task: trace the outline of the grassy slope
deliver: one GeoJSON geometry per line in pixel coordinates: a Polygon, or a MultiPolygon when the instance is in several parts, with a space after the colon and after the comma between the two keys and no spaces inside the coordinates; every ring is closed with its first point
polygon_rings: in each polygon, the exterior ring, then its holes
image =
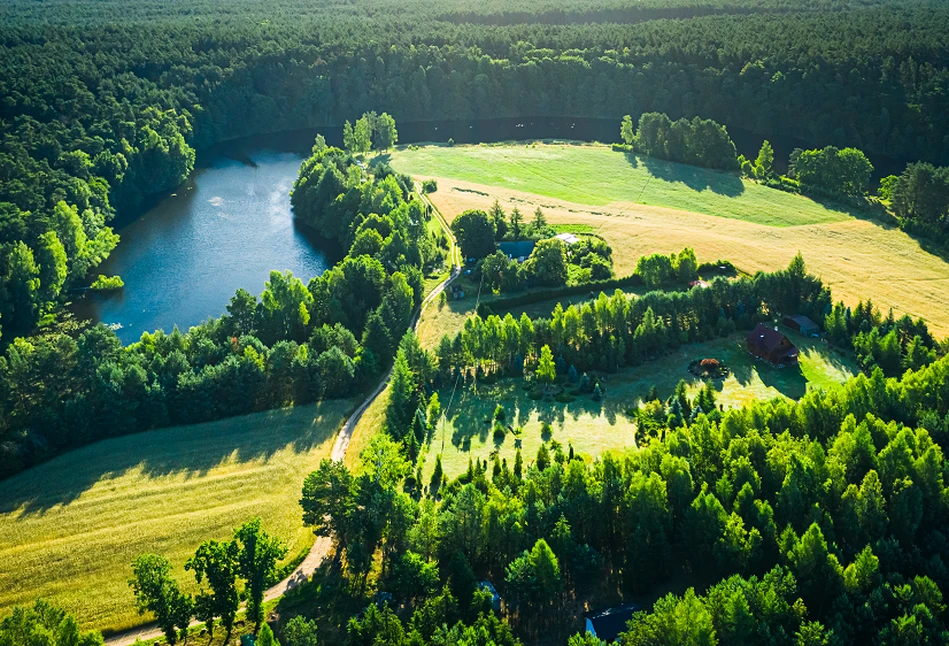
{"type": "Polygon", "coordinates": [[[0,571],[0,614],[6,614],[14,604],[29,603],[42,596],[76,613],[83,626],[113,631],[142,623],[127,584],[131,561],[140,553],[155,552],[169,556],[180,581],[193,585],[193,577],[181,567],[202,540],[228,538],[233,528],[257,514],[263,518],[264,529],[281,537],[290,546],[289,558],[295,558],[311,546],[313,534],[301,524],[298,500],[303,477],[330,453],[335,434],[354,402],[344,400],[257,414],[198,425],[159,430],[103,441],[71,452],[0,483],[0,571]]]}
{"type": "Polygon", "coordinates": [[[784,397],[799,398],[811,387],[825,388],[855,375],[856,368],[851,359],[836,354],[823,344],[784,330],[802,351],[800,368],[776,368],[753,359],[744,349],[742,334],[681,348],[676,352],[640,366],[606,376],[606,395],[600,404],[582,396],[567,404],[552,401],[534,402],[522,388],[522,380],[504,379],[493,385],[459,385],[452,407],[447,407],[453,389],[447,388],[439,393],[447,419],[434,430],[427,453],[425,468],[426,478],[431,474],[437,454],[442,453],[443,467],[450,478],[466,470],[469,458],[489,459],[494,448],[512,466],[516,448],[514,436],[509,435],[497,446],[488,423],[498,403],[508,412],[507,423],[524,428],[520,441],[525,464],[532,462],[542,441],[540,429],[543,421],[550,422],[553,428],[552,437],[562,443],[565,451],[569,442],[578,453],[595,456],[634,445],[635,426],[624,411],[646,395],[654,383],[663,398],[671,395],[679,379],[685,379],[696,393],[703,382],[687,372],[691,359],[713,357],[725,361],[733,373],[726,379],[715,382],[719,403],[728,408],[741,406],[752,401],[784,397]]]}
{"type": "Polygon", "coordinates": [[[833,222],[845,219],[847,214],[802,197],[768,189],[730,174],[644,157],[617,153],[604,146],[557,145],[521,145],[440,147],[430,146],[414,150],[404,149],[392,155],[391,164],[398,170],[416,176],[446,177],[517,190],[593,206],[602,206],[617,202],[634,202],[741,220],[771,226],[785,226],[833,222]]]}
{"type": "MultiPolygon", "coordinates": [[[[525,191],[548,191],[568,196],[573,185],[590,186],[591,177],[571,172],[569,162],[526,161],[547,147],[529,148],[523,146],[493,147],[424,148],[397,152],[393,162],[400,171],[419,172],[426,170],[440,173],[439,190],[430,197],[449,220],[467,208],[488,209],[496,197],[508,212],[517,205],[528,219],[537,205],[543,208],[551,225],[593,228],[612,245],[616,274],[630,274],[641,255],[656,252],[671,253],[690,245],[701,260],[730,259],[746,272],[771,271],[785,267],[799,250],[803,253],[809,270],[822,278],[835,297],[852,306],[862,299],[872,298],[877,307],[924,318],[937,336],[949,336],[949,263],[923,250],[917,241],[898,229],[871,220],[851,217],[825,223],[796,226],[768,226],[731,218],[716,217],[686,210],[688,203],[705,198],[711,191],[696,191],[682,183],[672,184],[653,178],[643,196],[643,203],[657,185],[671,190],[670,197],[680,201],[680,210],[617,201],[606,206],[592,206],[614,198],[619,189],[604,185],[602,194],[574,194],[571,202],[525,191]],[[523,155],[523,163],[506,165],[512,174],[509,183],[522,186],[521,191],[489,184],[495,171],[480,161],[485,150],[523,155]],[[534,181],[534,169],[548,174],[543,183],[534,181]],[[477,182],[447,177],[449,173],[475,178],[477,182]]],[[[761,212],[785,221],[798,217],[796,209],[824,208],[809,200],[747,183],[744,195],[732,199],[736,204],[759,192],[765,203],[761,212]]],[[[628,166],[621,155],[603,147],[581,146],[551,146],[558,155],[601,160],[606,177],[611,164],[626,164],[626,173],[633,178],[639,170],[628,166]]]]}

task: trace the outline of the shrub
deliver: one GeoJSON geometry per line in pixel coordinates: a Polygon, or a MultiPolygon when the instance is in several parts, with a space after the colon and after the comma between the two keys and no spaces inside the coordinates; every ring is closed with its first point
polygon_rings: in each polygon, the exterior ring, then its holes
{"type": "Polygon", "coordinates": [[[92,284],[91,283],[90,289],[98,291],[104,291],[120,289],[124,287],[124,282],[120,276],[111,276],[111,277],[100,274],[92,284]]]}
{"type": "Polygon", "coordinates": [[[495,423],[493,431],[493,437],[497,440],[503,440],[506,435],[507,431],[503,424],[499,423],[495,423]]]}
{"type": "Polygon", "coordinates": [[[437,183],[436,179],[427,179],[422,184],[422,189],[425,194],[436,192],[438,190],[437,183]]]}
{"type": "Polygon", "coordinates": [[[499,404],[495,407],[493,418],[497,421],[503,421],[506,416],[503,406],[499,404]]]}

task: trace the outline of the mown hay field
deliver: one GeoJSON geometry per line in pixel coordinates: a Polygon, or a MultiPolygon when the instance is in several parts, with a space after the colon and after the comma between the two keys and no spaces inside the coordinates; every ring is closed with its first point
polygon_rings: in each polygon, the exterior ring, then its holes
{"type": "Polygon", "coordinates": [[[694,248],[700,261],[727,259],[746,272],[771,271],[785,267],[800,250],[810,272],[821,277],[837,299],[852,305],[869,298],[880,308],[924,318],[938,337],[949,336],[949,265],[896,227],[870,219],[860,212],[845,212],[800,196],[785,194],[730,175],[661,162],[677,172],[659,170],[660,163],[641,159],[634,165],[627,157],[604,146],[547,145],[427,147],[400,150],[390,158],[397,171],[438,179],[438,191],[428,197],[449,220],[468,208],[488,209],[496,198],[509,213],[516,205],[528,220],[539,205],[553,225],[579,225],[604,237],[612,246],[616,275],[629,275],[641,255],[657,252],[670,253],[688,246],[694,248]],[[732,196],[714,187],[719,180],[733,186],[732,196]]]}
{"type": "Polygon", "coordinates": [[[204,539],[230,539],[233,529],[254,516],[261,516],[265,530],[282,538],[289,547],[288,562],[307,552],[315,539],[310,529],[303,527],[298,502],[304,477],[330,454],[336,433],[355,404],[348,399],[224,419],[209,423],[151,431],[99,442],[67,453],[0,483],[0,616],[8,614],[14,605],[30,604],[38,597],[46,598],[76,614],[83,626],[109,631],[125,629],[152,619],[138,616],[128,583],[133,558],[149,551],[169,557],[176,576],[188,589],[196,589],[192,573],[183,570],[184,563],[204,539]]]}

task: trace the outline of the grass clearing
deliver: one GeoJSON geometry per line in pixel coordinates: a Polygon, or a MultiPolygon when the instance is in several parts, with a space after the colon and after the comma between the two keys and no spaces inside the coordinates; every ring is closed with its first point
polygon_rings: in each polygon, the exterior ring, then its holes
{"type": "Polygon", "coordinates": [[[715,381],[718,402],[728,408],[740,407],[751,402],[783,397],[798,399],[812,388],[825,388],[845,381],[858,372],[852,357],[839,354],[823,343],[783,329],[801,350],[800,367],[777,368],[755,359],[744,348],[745,333],[737,333],[721,339],[683,347],[654,361],[604,377],[606,392],[601,402],[594,402],[589,396],[580,396],[570,403],[531,400],[520,379],[503,379],[492,385],[460,384],[450,409],[451,387],[444,389],[438,394],[447,415],[432,433],[426,452],[425,479],[430,477],[437,455],[441,452],[443,468],[450,478],[465,472],[469,459],[491,460],[494,450],[512,466],[516,449],[520,445],[525,466],[533,461],[542,442],[541,427],[545,421],[553,427],[552,438],[560,442],[566,451],[570,443],[578,453],[594,457],[611,450],[621,450],[635,446],[635,424],[624,412],[646,396],[654,384],[663,398],[670,396],[681,379],[687,380],[693,396],[705,383],[687,371],[691,359],[710,357],[724,361],[731,368],[727,379],[715,381]],[[502,442],[495,442],[490,421],[496,404],[502,404],[507,414],[507,424],[524,428],[519,439],[508,433],[502,442]]]}
{"type": "MultiPolygon", "coordinates": [[[[609,146],[564,144],[541,144],[457,146],[429,146],[399,150],[391,155],[392,167],[416,177],[450,178],[511,189],[593,206],[622,202],[664,207],[778,227],[841,221],[849,218],[846,207],[824,205],[806,198],[769,189],[731,174],[645,157],[612,151],[609,146]]],[[[439,192],[446,190],[439,179],[439,192]]],[[[437,192],[429,197],[437,203],[437,192]]]]}
{"type": "Polygon", "coordinates": [[[356,403],[347,399],[226,419],[204,424],[163,429],[102,441],[68,453],[0,483],[0,615],[8,614],[14,605],[30,604],[38,597],[46,598],[76,614],[83,627],[114,631],[141,624],[128,583],[131,561],[141,553],[154,552],[169,557],[176,575],[190,590],[195,588],[193,576],[182,568],[202,540],[230,538],[232,529],[255,515],[262,516],[264,528],[287,542],[289,561],[308,551],[314,540],[311,530],[303,527],[298,502],[303,479],[331,451],[336,432],[356,403]]]}
{"type": "MultiPolygon", "coordinates": [[[[618,202],[596,207],[619,190],[605,187],[603,197],[578,191],[570,202],[523,191],[544,189],[539,183],[521,182],[522,190],[506,188],[507,184],[487,185],[492,175],[476,178],[477,184],[448,175],[472,177],[483,164],[477,157],[480,147],[428,147],[415,151],[400,151],[392,159],[399,171],[420,172],[427,169],[441,173],[439,191],[429,196],[448,220],[469,208],[488,209],[496,198],[508,212],[516,206],[528,217],[538,205],[543,208],[550,224],[556,227],[580,227],[604,237],[612,247],[616,275],[629,275],[641,255],[658,252],[671,253],[692,246],[701,261],[730,260],[745,272],[772,271],[786,267],[798,251],[802,252],[810,272],[822,278],[835,297],[851,306],[868,297],[883,311],[892,308],[897,315],[907,314],[925,319],[936,336],[949,336],[949,264],[924,250],[916,240],[894,226],[848,216],[828,222],[795,226],[771,226],[689,211],[685,205],[674,209],[645,205],[648,188],[640,203],[618,202]],[[414,156],[424,154],[426,162],[416,164],[414,156]],[[444,156],[446,165],[426,166],[437,163],[444,156]],[[465,166],[466,154],[475,160],[465,166]]],[[[784,219],[793,217],[793,205],[820,205],[800,196],[792,196],[756,185],[749,185],[746,195],[754,189],[764,191],[762,213],[774,213],[785,207],[784,219]],[[789,208],[783,200],[794,197],[789,208]]],[[[623,155],[599,146],[551,146],[562,158],[599,156],[605,166],[623,155]]],[[[570,163],[556,162],[548,170],[548,184],[561,183],[564,196],[575,182],[584,183],[581,173],[570,170],[570,163]]],[[[683,195],[683,204],[698,197],[688,195],[697,191],[680,182],[674,189],[683,195]]],[[[533,177],[528,167],[542,164],[537,159],[516,177],[533,177]]],[[[538,151],[511,145],[510,150],[538,151]]],[[[743,195],[729,200],[745,199],[743,195]]]]}

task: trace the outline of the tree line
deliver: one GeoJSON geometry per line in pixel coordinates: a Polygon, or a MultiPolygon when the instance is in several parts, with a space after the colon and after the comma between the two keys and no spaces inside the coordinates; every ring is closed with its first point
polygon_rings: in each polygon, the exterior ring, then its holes
{"type": "MultiPolygon", "coordinates": [[[[945,353],[945,347],[937,342],[922,320],[881,314],[870,302],[860,304],[855,309],[832,303],[830,292],[815,277],[808,275],[802,259],[799,255],[786,270],[730,280],[714,279],[707,288],[698,287],[685,291],[653,291],[632,300],[619,289],[611,296],[602,293],[592,301],[563,308],[559,303],[550,316],[537,318],[490,315],[485,318],[473,315],[454,337],[443,336],[436,350],[437,363],[445,377],[470,367],[507,374],[521,374],[538,360],[543,346],[548,346],[558,358],[560,375],[570,368],[614,372],[624,366],[636,365],[687,344],[710,340],[740,330],[750,330],[757,322],[791,314],[802,314],[824,323],[831,341],[856,350],[859,362],[868,373],[880,366],[888,376],[897,376],[907,367],[917,368],[945,353]]],[[[652,256],[640,261],[640,265],[650,265],[652,256]]],[[[672,265],[669,257],[662,257],[667,267],[672,265]]]]}
{"type": "Polygon", "coordinates": [[[685,164],[723,170],[739,170],[740,166],[736,149],[724,126],[709,119],[695,117],[691,120],[684,118],[673,121],[664,113],[651,112],[640,115],[638,126],[634,127],[631,115],[626,115],[622,120],[620,131],[623,142],[633,151],[649,156],[685,164]]]}
{"type": "Polygon", "coordinates": [[[325,398],[347,397],[370,385],[390,363],[397,344],[423,296],[422,255],[435,247],[426,230],[427,216],[419,200],[413,198],[409,182],[381,167],[370,177],[349,155],[318,142],[314,156],[304,164],[293,197],[301,218],[313,222],[306,200],[310,171],[324,164],[332,167],[332,175],[342,177],[331,198],[336,229],[327,225],[323,230],[346,246],[352,240],[351,250],[341,262],[307,284],[290,274],[273,271],[259,298],[240,288],[221,317],[182,331],[145,333],[137,343],[123,347],[114,332],[101,324],[74,335],[59,331],[14,339],[0,359],[0,476],[7,476],[60,451],[103,438],[171,425],[192,423],[325,398]]]}

